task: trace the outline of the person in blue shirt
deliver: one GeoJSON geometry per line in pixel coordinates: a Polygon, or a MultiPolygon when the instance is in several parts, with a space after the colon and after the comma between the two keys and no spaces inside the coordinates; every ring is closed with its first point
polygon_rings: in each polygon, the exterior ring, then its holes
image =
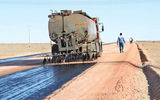
{"type": "Polygon", "coordinates": [[[122,53],[123,52],[125,40],[123,36],[122,37],[122,33],[120,33],[120,35],[117,40],[117,45],[119,45],[120,53],[122,53]]]}

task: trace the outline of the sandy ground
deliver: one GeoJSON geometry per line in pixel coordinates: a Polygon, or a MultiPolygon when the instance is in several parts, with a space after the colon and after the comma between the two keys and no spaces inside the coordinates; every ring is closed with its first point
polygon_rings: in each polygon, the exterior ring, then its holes
{"type": "MultiPolygon", "coordinates": [[[[24,43],[20,43],[16,44],[0,44],[0,59],[4,59],[6,58],[22,56],[36,54],[49,52],[51,51],[50,44],[48,43],[30,43],[32,44],[24,43]]],[[[33,58],[21,60],[9,62],[0,64],[0,76],[1,76],[13,73],[20,71],[21,71],[42,65],[42,63],[43,57],[35,57],[37,58],[33,58]]]]}
{"type": "Polygon", "coordinates": [[[160,41],[156,41],[150,42],[152,41],[148,41],[144,42],[137,42],[140,48],[142,48],[142,49],[148,60],[147,63],[146,61],[144,66],[146,66],[150,65],[153,67],[151,67],[155,72],[156,70],[156,72],[160,77],[160,41]]]}
{"type": "Polygon", "coordinates": [[[159,62],[160,58],[160,41],[144,41],[146,42],[142,41],[144,42],[137,42],[139,46],[139,48],[141,48],[144,54],[145,54],[148,61],[145,61],[144,66],[144,72],[147,78],[149,86],[149,92],[151,99],[152,100],[160,100],[160,83],[159,85],[160,81],[160,60],[159,62]]]}
{"type": "Polygon", "coordinates": [[[0,59],[8,58],[10,57],[14,57],[28,55],[42,53],[50,52],[51,51],[50,44],[48,43],[30,43],[32,44],[25,43],[9,44],[2,44],[1,42],[0,47],[0,59]]]}
{"type": "Polygon", "coordinates": [[[61,88],[54,92],[52,94],[45,98],[45,100],[149,100],[148,91],[148,86],[146,78],[142,71],[142,66],[138,50],[136,45],[134,44],[125,44],[125,49],[124,53],[119,53],[119,51],[117,45],[113,44],[109,45],[105,45],[103,48],[103,56],[97,60],[97,64],[85,71],[81,74],[74,78],[70,81],[63,85],[61,88]]]}
{"type": "Polygon", "coordinates": [[[43,57],[36,57],[32,58],[26,59],[14,61],[3,63],[0,64],[0,76],[6,75],[21,71],[36,67],[41,66],[42,66],[43,57]]]}
{"type": "Polygon", "coordinates": [[[148,42],[150,41],[146,42],[148,41],[144,42],[145,41],[141,42],[137,42],[140,47],[143,51],[144,53],[147,57],[149,61],[149,62],[146,63],[148,64],[156,66],[159,66],[160,69],[160,41],[158,42],[159,41],[155,42],[157,41],[150,42],[152,41],[148,42]]]}

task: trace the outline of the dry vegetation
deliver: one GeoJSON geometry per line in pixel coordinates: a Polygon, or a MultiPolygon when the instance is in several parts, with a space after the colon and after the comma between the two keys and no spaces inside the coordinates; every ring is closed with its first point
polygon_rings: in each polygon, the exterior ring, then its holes
{"type": "Polygon", "coordinates": [[[6,44],[2,44],[1,42],[0,47],[0,59],[2,59],[12,57],[21,56],[40,53],[50,52],[51,50],[50,44],[48,43],[32,43],[30,44],[26,43],[22,43],[6,44]]]}

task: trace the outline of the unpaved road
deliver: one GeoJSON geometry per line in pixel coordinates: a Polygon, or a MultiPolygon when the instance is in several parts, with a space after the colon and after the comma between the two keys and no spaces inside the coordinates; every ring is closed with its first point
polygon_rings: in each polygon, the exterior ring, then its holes
{"type": "Polygon", "coordinates": [[[98,63],[81,74],[71,80],[64,85],[61,88],[54,92],[52,94],[45,98],[45,100],[149,100],[148,91],[148,86],[146,78],[142,71],[142,65],[141,63],[139,53],[136,44],[125,44],[125,48],[124,53],[119,53],[119,51],[117,45],[113,44],[109,45],[105,45],[103,48],[103,56],[97,60],[98,63]]]}

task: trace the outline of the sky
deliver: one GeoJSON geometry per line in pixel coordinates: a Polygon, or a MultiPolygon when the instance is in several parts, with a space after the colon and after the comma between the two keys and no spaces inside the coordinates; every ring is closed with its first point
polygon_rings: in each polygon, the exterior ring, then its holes
{"type": "Polygon", "coordinates": [[[110,42],[116,42],[120,32],[122,33],[127,42],[131,36],[136,40],[140,41],[148,40],[155,41],[160,40],[160,12],[159,14],[160,8],[160,0],[33,0],[0,0],[0,43],[29,43],[29,31],[30,33],[30,43],[49,43],[50,39],[48,33],[48,19],[49,21],[48,15],[51,13],[50,9],[58,11],[63,10],[82,10],[92,17],[99,17],[100,22],[104,23],[104,27],[105,31],[100,35],[103,42],[109,43],[110,42]]]}

